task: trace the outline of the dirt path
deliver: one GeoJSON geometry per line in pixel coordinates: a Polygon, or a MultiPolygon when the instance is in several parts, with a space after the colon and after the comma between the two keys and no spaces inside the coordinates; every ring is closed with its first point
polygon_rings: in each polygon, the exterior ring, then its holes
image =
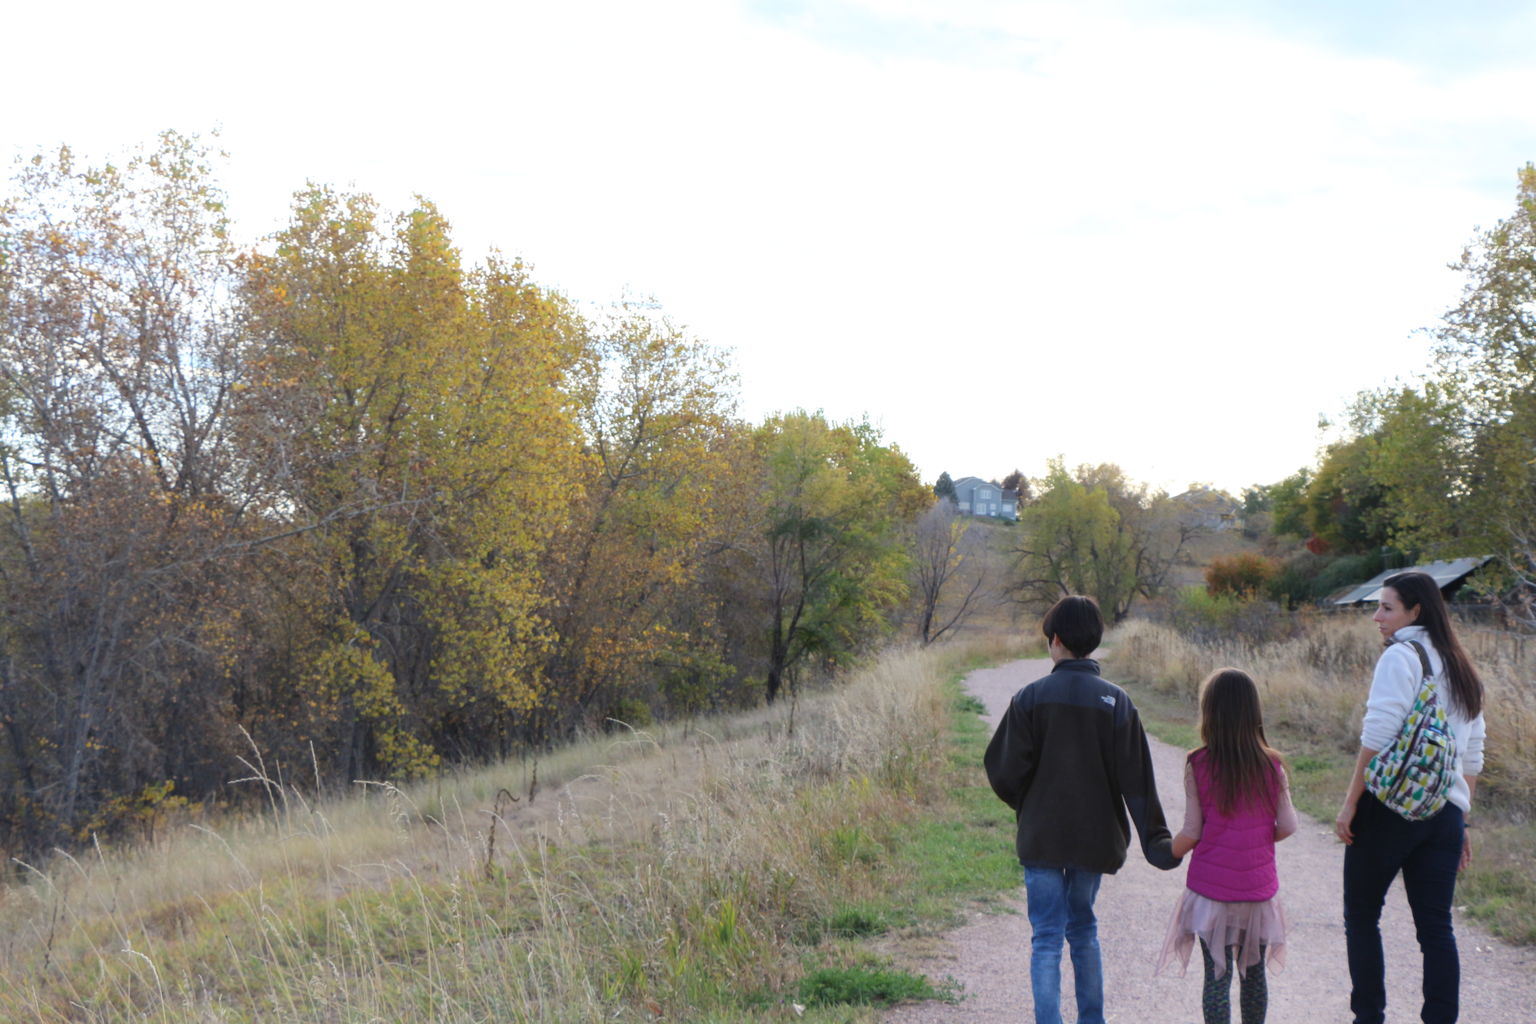
{"type": "MultiPolygon", "coordinates": [[[[1281,895],[1290,926],[1288,958],[1284,971],[1270,976],[1270,1023],[1341,1024],[1349,1020],[1349,985],[1340,907],[1342,851],[1328,824],[1303,816],[1299,832],[1278,845],[1281,895]]],[[[1160,873],[1142,859],[1133,839],[1131,858],[1119,873],[1105,878],[1096,905],[1105,969],[1106,1020],[1126,1024],[1197,1024],[1201,1019],[1198,955],[1186,977],[1154,977],[1152,971],[1173,906],[1183,885],[1185,868],[1160,873]]],[[[1030,933],[1022,888],[995,914],[977,914],[914,966],[936,980],[950,976],[964,987],[959,1004],[928,1003],[897,1007],[884,1017],[885,1024],[984,1024],[1032,1021],[1028,965],[1030,933]]],[[[1507,946],[1458,916],[1456,927],[1462,966],[1461,1020],[1467,1024],[1529,1024],[1536,1019],[1536,950],[1507,946]]],[[[1390,1021],[1405,1022],[1418,1020],[1420,963],[1411,919],[1399,884],[1393,887],[1383,917],[1390,1021]]],[[[972,673],[966,685],[985,705],[994,725],[1016,689],[1050,671],[1050,661],[1030,660],[972,673]]],[[[1183,819],[1182,751],[1153,740],[1152,748],[1159,789],[1172,828],[1183,819]]],[[[1063,1013],[1067,1022],[1075,1019],[1068,957],[1064,955],[1063,1013]]]]}

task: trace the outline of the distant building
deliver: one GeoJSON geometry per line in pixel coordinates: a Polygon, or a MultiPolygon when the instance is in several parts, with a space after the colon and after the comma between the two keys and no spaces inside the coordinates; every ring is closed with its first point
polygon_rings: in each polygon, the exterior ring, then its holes
{"type": "Polygon", "coordinates": [[[989,516],[1014,521],[1018,518],[1018,491],[1006,490],[999,485],[973,476],[967,476],[954,481],[957,509],[960,513],[978,516],[989,516]]]}
{"type": "Polygon", "coordinates": [[[1365,604],[1379,601],[1384,580],[1397,573],[1413,571],[1426,573],[1432,577],[1440,588],[1444,597],[1448,600],[1466,583],[1469,577],[1493,559],[1493,556],[1472,556],[1457,559],[1437,561],[1419,565],[1388,569],[1367,581],[1339,592],[1326,599],[1326,604],[1336,606],[1365,604]]]}
{"type": "Polygon", "coordinates": [[[1185,508],[1180,520],[1187,524],[1215,531],[1237,530],[1241,525],[1241,503],[1224,493],[1204,486],[1181,493],[1170,500],[1185,508]]]}

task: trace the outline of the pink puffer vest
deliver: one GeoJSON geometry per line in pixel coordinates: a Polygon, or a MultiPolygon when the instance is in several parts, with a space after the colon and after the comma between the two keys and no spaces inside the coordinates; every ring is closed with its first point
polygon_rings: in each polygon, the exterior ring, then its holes
{"type": "MultiPolygon", "coordinates": [[[[1275,826],[1274,793],[1245,801],[1229,815],[1221,812],[1216,805],[1213,784],[1205,750],[1201,749],[1189,755],[1203,814],[1202,835],[1193,851],[1187,875],[1187,887],[1197,893],[1220,902],[1262,901],[1274,897],[1278,889],[1274,835],[1275,826]]],[[[1278,786],[1278,771],[1270,787],[1278,786]]]]}

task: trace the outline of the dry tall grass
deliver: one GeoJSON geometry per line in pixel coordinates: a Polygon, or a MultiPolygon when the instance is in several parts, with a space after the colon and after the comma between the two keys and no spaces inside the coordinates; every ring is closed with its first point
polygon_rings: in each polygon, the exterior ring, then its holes
{"type": "MultiPolygon", "coordinates": [[[[1380,639],[1365,616],[1335,615],[1301,620],[1296,637],[1257,644],[1235,636],[1210,644],[1195,644],[1170,628],[1143,621],[1131,621],[1118,630],[1112,658],[1118,672],[1193,703],[1201,683],[1213,669],[1231,664],[1252,674],[1260,688],[1266,720],[1352,752],[1358,748],[1359,725],[1372,671],[1380,652],[1380,639]]],[[[1485,793],[1519,813],[1536,813],[1536,646],[1510,642],[1503,634],[1463,627],[1458,633],[1478,667],[1486,688],[1487,760],[1482,783],[1485,793]]]]}
{"type": "Polygon", "coordinates": [[[794,937],[817,919],[882,884],[866,853],[879,823],[908,816],[941,777],[949,715],[944,679],[962,661],[986,655],[974,644],[894,653],[834,689],[752,714],[600,740],[563,750],[538,766],[544,787],[529,800],[530,766],[514,763],[407,787],[367,785],[353,799],[312,802],[291,785],[253,773],[271,797],[266,815],[176,829],[151,846],[62,857],[4,891],[0,911],[0,1020],[42,1022],[593,1021],[678,1018],[707,1005],[740,1005],[743,992],[776,993],[800,968],[794,937]]]}

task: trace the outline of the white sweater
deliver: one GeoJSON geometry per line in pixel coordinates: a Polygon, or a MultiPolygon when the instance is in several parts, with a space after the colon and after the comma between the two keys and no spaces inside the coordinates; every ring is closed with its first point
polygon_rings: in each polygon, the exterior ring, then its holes
{"type": "Polygon", "coordinates": [[[1415,649],[1406,641],[1415,640],[1424,648],[1433,672],[1432,678],[1456,740],[1456,778],[1448,798],[1465,812],[1470,809],[1470,788],[1465,777],[1478,775],[1482,772],[1485,725],[1482,713],[1469,720],[1450,698],[1443,662],[1423,626],[1411,625],[1398,630],[1376,664],[1361,731],[1361,746],[1371,750],[1383,750],[1394,742],[1412,706],[1422,678],[1422,667],[1415,649]]]}

